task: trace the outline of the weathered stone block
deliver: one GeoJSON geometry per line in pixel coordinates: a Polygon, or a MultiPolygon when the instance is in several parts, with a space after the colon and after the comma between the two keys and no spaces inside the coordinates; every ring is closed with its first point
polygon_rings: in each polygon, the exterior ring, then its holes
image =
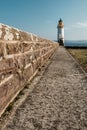
{"type": "Polygon", "coordinates": [[[15,70],[13,71],[7,70],[7,72],[5,71],[0,72],[0,83],[5,79],[9,77],[9,76],[15,72],[15,70]]]}
{"type": "Polygon", "coordinates": [[[14,62],[13,58],[8,58],[10,59],[4,59],[0,61],[0,72],[6,72],[13,71],[15,68],[14,62]]]}
{"type": "Polygon", "coordinates": [[[21,52],[23,53],[29,51],[31,48],[33,43],[31,43],[33,42],[29,43],[24,42],[20,44],[21,48],[21,52]]]}
{"type": "Polygon", "coordinates": [[[19,32],[21,39],[21,41],[32,41],[31,36],[31,34],[21,31],[19,32]]]}
{"type": "Polygon", "coordinates": [[[14,43],[16,44],[9,43],[11,44],[6,44],[6,48],[7,52],[8,55],[13,54],[19,53],[21,50],[20,43],[14,43]]]}
{"type": "Polygon", "coordinates": [[[14,63],[16,68],[21,70],[22,69],[26,66],[25,61],[25,57],[22,53],[21,55],[18,55],[14,56],[14,63]]]}
{"type": "Polygon", "coordinates": [[[20,91],[20,83],[19,79],[17,75],[12,75],[10,76],[6,79],[1,82],[3,83],[0,83],[0,111],[2,109],[8,104],[18,91],[19,89],[20,91]]]}
{"type": "Polygon", "coordinates": [[[4,54],[4,51],[3,53],[4,49],[4,45],[1,41],[0,44],[0,58],[2,58],[4,54]]]}
{"type": "Polygon", "coordinates": [[[26,85],[31,77],[33,76],[33,68],[32,64],[28,64],[30,65],[27,65],[22,74],[21,79],[21,86],[26,85]]]}
{"type": "Polygon", "coordinates": [[[35,46],[34,49],[35,50],[37,50],[41,48],[41,46],[39,42],[37,42],[33,45],[35,46]]]}
{"type": "Polygon", "coordinates": [[[33,67],[33,74],[39,67],[37,60],[34,60],[32,65],[33,67]]]}
{"type": "Polygon", "coordinates": [[[41,55],[40,50],[36,50],[38,51],[34,51],[35,58],[36,60],[39,56],[40,58],[40,53],[41,55]]]}

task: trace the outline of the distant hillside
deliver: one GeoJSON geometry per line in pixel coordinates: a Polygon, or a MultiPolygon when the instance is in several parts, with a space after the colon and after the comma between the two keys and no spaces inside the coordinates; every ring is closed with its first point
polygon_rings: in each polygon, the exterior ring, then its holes
{"type": "Polygon", "coordinates": [[[64,46],[65,46],[68,47],[66,46],[71,47],[87,47],[87,40],[65,40],[64,46]]]}

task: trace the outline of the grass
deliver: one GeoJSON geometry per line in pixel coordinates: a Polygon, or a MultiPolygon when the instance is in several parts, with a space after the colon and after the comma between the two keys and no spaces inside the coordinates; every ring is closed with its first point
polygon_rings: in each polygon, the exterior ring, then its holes
{"type": "Polygon", "coordinates": [[[68,49],[68,50],[73,57],[77,60],[86,72],[87,72],[87,49],[82,49],[78,48],[80,49],[68,49]]]}

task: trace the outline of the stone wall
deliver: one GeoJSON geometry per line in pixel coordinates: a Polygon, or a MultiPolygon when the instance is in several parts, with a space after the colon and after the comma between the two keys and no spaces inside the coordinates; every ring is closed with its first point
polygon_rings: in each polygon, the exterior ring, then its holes
{"type": "Polygon", "coordinates": [[[0,117],[1,115],[9,104],[23,88],[32,78],[37,72],[39,67],[41,67],[44,63],[45,65],[46,60],[53,54],[55,50],[58,45],[49,40],[41,38],[33,34],[31,34],[17,30],[13,28],[3,25],[4,26],[0,26],[0,31],[3,33],[0,33],[0,117]]]}

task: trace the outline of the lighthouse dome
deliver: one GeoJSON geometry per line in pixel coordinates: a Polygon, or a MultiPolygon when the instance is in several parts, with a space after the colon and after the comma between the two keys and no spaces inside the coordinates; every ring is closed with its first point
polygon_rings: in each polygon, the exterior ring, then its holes
{"type": "Polygon", "coordinates": [[[61,18],[58,22],[58,27],[63,28],[64,26],[62,19],[61,18]]]}

